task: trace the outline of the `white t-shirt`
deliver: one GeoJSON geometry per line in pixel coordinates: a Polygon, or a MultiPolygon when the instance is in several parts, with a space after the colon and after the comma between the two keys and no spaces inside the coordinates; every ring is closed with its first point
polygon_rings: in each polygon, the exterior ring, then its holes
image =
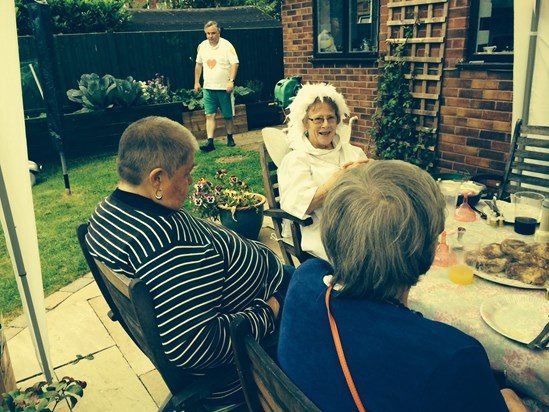
{"type": "Polygon", "coordinates": [[[218,44],[212,47],[207,39],[201,42],[197,49],[196,63],[202,64],[203,70],[203,80],[204,78],[203,88],[211,90],[225,90],[230,79],[231,65],[239,63],[237,54],[232,44],[227,40],[220,38],[218,44]]]}

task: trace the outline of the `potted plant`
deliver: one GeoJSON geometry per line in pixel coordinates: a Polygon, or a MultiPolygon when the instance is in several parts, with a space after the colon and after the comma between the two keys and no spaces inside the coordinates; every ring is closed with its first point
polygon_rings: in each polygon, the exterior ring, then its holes
{"type": "Polygon", "coordinates": [[[209,219],[213,221],[220,220],[223,225],[250,239],[257,239],[260,230],[263,222],[263,212],[266,199],[263,195],[253,192],[244,181],[233,175],[228,175],[227,170],[223,169],[217,171],[212,182],[201,177],[194,186],[190,201],[193,207],[193,211],[201,217],[209,219]]]}
{"type": "Polygon", "coordinates": [[[50,384],[44,381],[37,382],[32,386],[24,390],[18,389],[2,394],[2,402],[0,406],[2,411],[17,412],[21,411],[28,412],[36,411],[49,412],[53,412],[61,401],[67,401],[72,409],[83,395],[87,382],[76,380],[70,377],[66,376],[59,381],[53,382],[50,384]]]}

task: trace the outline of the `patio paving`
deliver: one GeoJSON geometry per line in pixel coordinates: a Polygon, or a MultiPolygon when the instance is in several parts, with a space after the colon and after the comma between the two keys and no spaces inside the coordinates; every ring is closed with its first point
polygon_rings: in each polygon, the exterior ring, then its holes
{"type": "MultiPolygon", "coordinates": [[[[127,335],[119,324],[111,321],[107,316],[108,307],[90,273],[89,273],[45,299],[51,359],[56,377],[70,376],[88,383],[83,397],[76,406],[76,410],[85,412],[98,411],[144,412],[155,411],[169,393],[167,388],[152,364],[127,335]],[[86,355],[92,355],[93,359],[86,359],[86,355]],[[78,361],[79,356],[85,358],[78,361]]],[[[36,357],[24,315],[12,320],[6,329],[7,342],[18,388],[25,388],[40,380],[44,380],[36,357]]],[[[255,151],[261,140],[261,131],[252,131],[234,136],[238,146],[255,151]]],[[[258,239],[280,255],[278,244],[270,237],[274,233],[271,220],[266,217],[258,239]]],[[[69,410],[67,405],[60,405],[55,411],[64,412],[69,410]]]]}

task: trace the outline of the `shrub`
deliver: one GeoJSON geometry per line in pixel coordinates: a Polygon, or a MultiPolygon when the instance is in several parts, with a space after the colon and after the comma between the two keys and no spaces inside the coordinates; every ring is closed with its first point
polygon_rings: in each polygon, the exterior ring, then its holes
{"type": "MultiPolygon", "coordinates": [[[[125,0],[48,0],[52,17],[53,30],[54,34],[63,33],[84,33],[114,31],[119,30],[131,17],[131,15],[124,6],[125,0]]],[[[32,35],[32,29],[28,12],[27,7],[23,0],[16,0],[16,16],[18,35],[32,35]]]]}
{"type": "Polygon", "coordinates": [[[46,412],[53,411],[60,402],[64,401],[68,401],[72,409],[84,394],[84,389],[88,386],[86,382],[78,380],[65,376],[59,381],[49,384],[45,381],[37,382],[32,386],[24,390],[19,389],[6,393],[2,394],[0,407],[2,411],[17,412],[21,412],[42,411],[46,412]]]}
{"type": "MultiPolygon", "coordinates": [[[[378,159],[397,159],[406,161],[416,165],[426,170],[430,170],[433,166],[436,156],[434,149],[436,137],[432,130],[419,129],[418,124],[418,118],[413,112],[413,98],[410,91],[410,81],[406,77],[410,72],[409,63],[403,58],[407,44],[407,41],[397,45],[390,45],[396,48],[393,55],[397,59],[391,60],[380,59],[380,73],[377,88],[378,93],[375,99],[377,109],[372,119],[375,126],[370,130],[370,134],[375,142],[375,152],[378,159]]],[[[407,29],[406,38],[411,37],[411,32],[407,29]]]]}
{"type": "Polygon", "coordinates": [[[143,104],[146,102],[140,82],[137,82],[130,76],[125,79],[116,79],[111,75],[107,74],[100,78],[96,73],[83,74],[78,82],[79,89],[71,89],[66,92],[67,96],[70,101],[78,103],[82,105],[80,112],[86,112],[106,109],[114,106],[121,107],[125,107],[143,104]]]}

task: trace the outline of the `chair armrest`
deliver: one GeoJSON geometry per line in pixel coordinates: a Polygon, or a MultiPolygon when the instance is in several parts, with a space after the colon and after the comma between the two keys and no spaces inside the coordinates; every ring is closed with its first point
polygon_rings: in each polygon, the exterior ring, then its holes
{"type": "Polygon", "coordinates": [[[211,394],[211,393],[236,379],[237,379],[237,374],[234,366],[228,366],[214,369],[203,376],[199,376],[193,379],[184,389],[173,395],[171,399],[171,403],[175,410],[180,410],[198,401],[200,401],[211,394]]]}
{"type": "Polygon", "coordinates": [[[288,213],[281,209],[268,208],[264,211],[264,215],[271,217],[291,220],[293,222],[302,226],[307,226],[313,223],[311,216],[305,219],[300,219],[288,213]]]}

